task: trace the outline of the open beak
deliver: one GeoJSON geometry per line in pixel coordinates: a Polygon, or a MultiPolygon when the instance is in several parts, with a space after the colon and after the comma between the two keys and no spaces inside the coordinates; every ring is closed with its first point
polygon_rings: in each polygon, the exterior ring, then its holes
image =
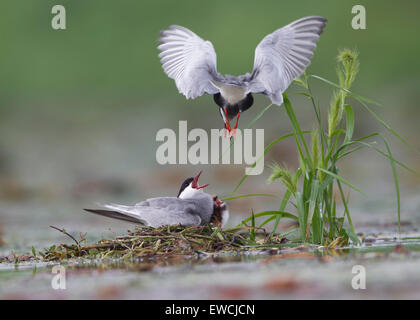
{"type": "Polygon", "coordinates": [[[222,205],[223,205],[224,202],[218,199],[218,196],[213,196],[213,200],[218,208],[219,207],[222,205]]]}
{"type": "Polygon", "coordinates": [[[204,188],[208,186],[208,184],[206,184],[201,186],[198,184],[198,180],[202,172],[201,170],[195,177],[192,183],[192,188],[196,189],[200,189],[204,188]]]}
{"type": "Polygon", "coordinates": [[[237,113],[236,118],[236,122],[234,127],[232,128],[231,124],[228,117],[227,108],[224,108],[224,112],[222,115],[224,122],[224,126],[227,131],[228,131],[230,139],[231,137],[235,138],[236,136],[236,132],[238,125],[239,118],[240,116],[240,112],[237,113]]]}
{"type": "Polygon", "coordinates": [[[225,128],[229,131],[230,134],[231,128],[227,112],[227,110],[225,107],[224,111],[225,115],[224,120],[225,124],[225,128]]]}

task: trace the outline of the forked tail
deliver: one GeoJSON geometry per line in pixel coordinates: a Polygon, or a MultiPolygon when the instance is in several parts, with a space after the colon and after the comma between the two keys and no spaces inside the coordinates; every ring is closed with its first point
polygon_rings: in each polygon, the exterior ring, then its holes
{"type": "Polygon", "coordinates": [[[98,209],[84,209],[85,211],[103,216],[111,218],[130,222],[144,225],[144,224],[141,220],[120,212],[108,210],[98,209]]]}

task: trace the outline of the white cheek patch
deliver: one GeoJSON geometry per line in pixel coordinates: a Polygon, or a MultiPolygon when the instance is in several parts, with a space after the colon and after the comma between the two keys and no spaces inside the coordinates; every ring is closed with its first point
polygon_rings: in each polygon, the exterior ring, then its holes
{"type": "Polygon", "coordinates": [[[223,209],[222,215],[222,219],[221,224],[223,228],[224,226],[227,222],[229,218],[229,212],[227,208],[224,211],[223,209]]]}
{"type": "Polygon", "coordinates": [[[193,198],[200,192],[203,190],[199,189],[198,190],[191,187],[191,185],[188,186],[188,187],[184,189],[182,193],[180,194],[179,198],[182,199],[189,199],[193,198]]]}

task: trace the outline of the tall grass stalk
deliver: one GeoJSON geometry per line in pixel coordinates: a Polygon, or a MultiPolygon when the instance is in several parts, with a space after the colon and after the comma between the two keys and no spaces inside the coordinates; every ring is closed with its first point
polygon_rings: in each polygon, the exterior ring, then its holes
{"type": "MultiPolygon", "coordinates": [[[[281,219],[286,218],[295,220],[299,225],[299,241],[303,243],[311,243],[332,246],[343,245],[351,242],[358,244],[359,240],[355,232],[349,209],[349,190],[346,196],[344,187],[363,194],[364,192],[340,175],[338,161],[353,154],[360,149],[369,148],[386,157],[390,162],[396,190],[398,225],[400,231],[400,192],[396,165],[418,174],[399,161],[394,159],[387,141],[381,134],[376,132],[356,139],[353,138],[355,122],[353,107],[348,102],[349,98],[356,100],[387,130],[393,135],[415,150],[412,146],[399,135],[370,109],[367,104],[377,104],[377,103],[352,92],[351,87],[355,80],[359,69],[359,60],[358,53],[353,50],[345,49],[340,51],[337,60],[337,68],[338,84],[314,75],[305,75],[296,81],[305,91],[301,93],[310,100],[316,116],[316,123],[312,131],[303,131],[294,112],[292,105],[286,94],[283,94],[285,111],[293,127],[293,132],[282,136],[271,143],[264,149],[264,155],[276,144],[287,138],[294,138],[298,152],[299,162],[299,168],[294,172],[283,165],[275,164],[271,166],[272,173],[268,182],[279,181],[287,188],[278,210],[256,213],[242,223],[251,222],[255,225],[255,219],[261,217],[265,218],[260,227],[274,220],[273,235],[281,219]],[[325,125],[321,116],[320,107],[316,102],[309,83],[311,78],[320,80],[334,87],[328,110],[328,117],[325,125]],[[380,138],[386,148],[382,150],[369,140],[375,137],[380,138]],[[291,202],[295,208],[296,213],[285,212],[286,206],[291,202]],[[343,204],[343,213],[339,212],[339,203],[343,204]],[[310,137],[308,144],[305,135],[310,137]]],[[[232,196],[248,176],[245,175],[234,189],[232,196]]],[[[239,198],[244,196],[234,196],[239,198]]]]}

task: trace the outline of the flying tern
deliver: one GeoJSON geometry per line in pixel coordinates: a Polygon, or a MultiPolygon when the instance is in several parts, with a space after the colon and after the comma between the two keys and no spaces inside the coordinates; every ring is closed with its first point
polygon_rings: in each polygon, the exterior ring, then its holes
{"type": "Polygon", "coordinates": [[[240,114],[252,106],[253,102],[253,93],[261,93],[269,97],[273,103],[280,106],[283,102],[283,93],[295,78],[299,77],[310,63],[318,40],[328,20],[320,16],[308,16],[295,21],[267,35],[258,45],[255,50],[254,64],[253,71],[240,76],[222,75],[217,70],[216,54],[212,42],[204,40],[192,31],[182,26],[172,25],[167,30],[161,31],[161,36],[157,41],[161,44],[157,47],[161,52],[159,56],[164,70],[168,77],[174,79],[179,92],[189,99],[193,99],[206,93],[213,95],[215,103],[219,106],[219,112],[230,135],[235,134],[240,114]],[[231,127],[230,120],[236,117],[235,128],[231,127]]]}

